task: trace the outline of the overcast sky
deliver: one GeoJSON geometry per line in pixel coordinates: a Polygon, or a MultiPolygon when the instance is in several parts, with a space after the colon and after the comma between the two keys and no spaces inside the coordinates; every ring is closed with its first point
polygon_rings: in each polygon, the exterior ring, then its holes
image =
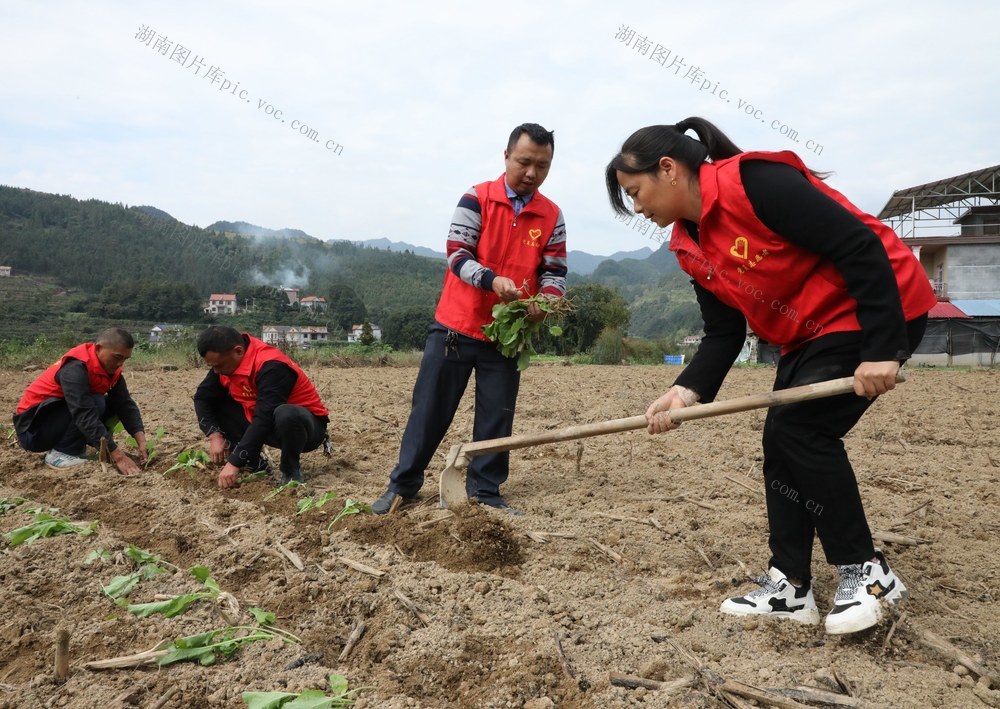
{"type": "Polygon", "coordinates": [[[603,190],[603,168],[629,134],[640,127],[700,114],[718,124],[744,149],[796,149],[811,167],[836,173],[830,183],[863,208],[877,213],[894,190],[1000,163],[1000,104],[996,68],[1000,2],[669,2],[453,2],[90,2],[5,0],[0,5],[0,34],[6,58],[0,90],[0,184],[134,205],[151,204],[202,228],[217,220],[245,221],[273,229],[298,228],[322,239],[392,239],[443,250],[448,224],[459,195],[472,184],[499,176],[507,135],[516,124],[531,120],[556,131],[553,169],[542,190],[565,210],[570,248],[600,254],[655,245],[648,235],[614,220],[603,190]]]}

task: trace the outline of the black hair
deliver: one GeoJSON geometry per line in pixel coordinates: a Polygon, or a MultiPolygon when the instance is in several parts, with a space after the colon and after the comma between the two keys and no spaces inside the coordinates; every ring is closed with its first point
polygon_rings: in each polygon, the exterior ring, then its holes
{"type": "Polygon", "coordinates": [[[527,134],[532,141],[537,144],[543,146],[547,145],[552,147],[554,152],[554,131],[549,131],[540,125],[533,123],[523,123],[515,128],[511,133],[508,142],[507,149],[508,153],[512,152],[522,134],[527,134]]]}
{"type": "Polygon", "coordinates": [[[245,345],[242,334],[232,327],[220,325],[213,325],[200,333],[196,344],[199,355],[203,357],[210,351],[223,355],[229,353],[234,347],[245,345]]]}
{"type": "Polygon", "coordinates": [[[673,125],[658,125],[645,127],[634,132],[624,143],[619,153],[611,160],[606,169],[606,181],[609,198],[614,211],[621,215],[629,215],[633,212],[625,202],[622,189],[617,178],[616,171],[632,174],[647,173],[655,174],[659,169],[660,157],[670,157],[682,163],[696,178],[701,164],[708,159],[714,161],[732,157],[742,152],[720,129],[705,119],[697,117],[689,117],[673,125]],[[693,130],[698,136],[697,140],[685,134],[689,130],[693,130]]]}
{"type": "Polygon", "coordinates": [[[96,344],[109,347],[120,346],[133,349],[135,345],[134,339],[130,332],[120,327],[114,326],[106,329],[100,333],[95,341],[96,344]]]}

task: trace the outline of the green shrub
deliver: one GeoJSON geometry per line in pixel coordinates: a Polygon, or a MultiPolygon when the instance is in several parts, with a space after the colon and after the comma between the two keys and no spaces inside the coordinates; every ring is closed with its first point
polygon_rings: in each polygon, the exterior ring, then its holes
{"type": "Polygon", "coordinates": [[[592,349],[593,360],[595,364],[621,364],[625,357],[625,350],[621,330],[617,327],[606,327],[600,333],[592,349]]]}

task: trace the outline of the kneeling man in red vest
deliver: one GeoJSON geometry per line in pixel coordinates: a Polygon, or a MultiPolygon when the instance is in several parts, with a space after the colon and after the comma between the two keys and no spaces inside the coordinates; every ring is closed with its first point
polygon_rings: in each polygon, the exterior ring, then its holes
{"type": "Polygon", "coordinates": [[[102,332],[94,343],[85,343],[74,347],[42,373],[27,389],[17,407],[13,420],[19,445],[27,451],[36,452],[46,451],[45,463],[53,469],[68,469],[88,462],[84,455],[88,444],[99,449],[102,440],[106,442],[112,461],[122,474],[139,473],[139,467],[113,440],[112,430],[118,418],[137,443],[139,461],[144,464],[147,458],[146,439],[141,415],[127,388],[121,367],[131,355],[135,344],[132,335],[122,328],[113,327],[102,332]]]}
{"type": "Polygon", "coordinates": [[[327,440],[328,411],[323,405],[315,387],[298,365],[276,348],[256,338],[226,326],[212,326],[199,334],[196,348],[211,370],[196,390],[194,402],[200,428],[209,437],[211,461],[224,465],[217,480],[220,489],[237,486],[240,469],[247,468],[255,472],[271,472],[267,463],[260,455],[264,444],[281,449],[280,467],[282,484],[304,481],[300,465],[300,454],[317,448],[327,440]]]}

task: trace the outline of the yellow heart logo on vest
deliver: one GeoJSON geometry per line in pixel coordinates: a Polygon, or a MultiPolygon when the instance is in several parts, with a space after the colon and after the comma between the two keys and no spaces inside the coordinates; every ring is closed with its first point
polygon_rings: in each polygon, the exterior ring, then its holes
{"type": "Polygon", "coordinates": [[[744,237],[738,237],[730,249],[731,254],[742,260],[746,259],[748,255],[748,240],[744,237]]]}
{"type": "Polygon", "coordinates": [[[542,233],[542,229],[530,229],[528,233],[532,241],[536,241],[541,237],[542,233]]]}

